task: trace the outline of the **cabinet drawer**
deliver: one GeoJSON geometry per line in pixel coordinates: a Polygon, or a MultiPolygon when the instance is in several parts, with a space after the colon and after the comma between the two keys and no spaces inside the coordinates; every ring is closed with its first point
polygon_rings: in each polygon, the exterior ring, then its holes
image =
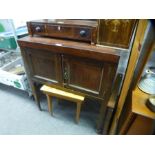
{"type": "Polygon", "coordinates": [[[83,21],[79,20],[75,21],[74,20],[70,20],[50,21],[48,20],[46,21],[39,22],[35,21],[31,22],[27,22],[27,25],[29,33],[32,36],[36,34],[42,36],[46,36],[58,38],[65,39],[69,39],[77,41],[91,42],[89,43],[95,44],[97,39],[97,22],[83,21]]]}
{"type": "Polygon", "coordinates": [[[65,26],[55,25],[51,25],[47,24],[47,28],[46,26],[47,30],[47,32],[49,36],[55,37],[68,38],[73,38],[74,37],[73,28],[65,26]]]}
{"type": "Polygon", "coordinates": [[[49,36],[56,37],[71,39],[79,40],[84,41],[90,41],[91,39],[91,30],[87,28],[73,27],[64,26],[56,25],[47,25],[46,29],[49,36]]]}

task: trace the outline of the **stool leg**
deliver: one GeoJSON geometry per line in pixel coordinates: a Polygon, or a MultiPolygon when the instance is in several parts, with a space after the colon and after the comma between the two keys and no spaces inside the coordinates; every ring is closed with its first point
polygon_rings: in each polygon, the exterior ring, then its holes
{"type": "Polygon", "coordinates": [[[47,98],[48,106],[48,110],[51,115],[53,115],[52,104],[52,97],[46,94],[47,98]]]}
{"type": "Polygon", "coordinates": [[[76,122],[78,125],[80,116],[81,107],[81,103],[78,102],[77,104],[76,117],[76,122]]]}

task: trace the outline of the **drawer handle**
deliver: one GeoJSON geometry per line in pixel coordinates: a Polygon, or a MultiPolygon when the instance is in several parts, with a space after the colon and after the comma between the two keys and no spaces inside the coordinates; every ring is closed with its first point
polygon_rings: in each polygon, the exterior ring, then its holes
{"type": "Polygon", "coordinates": [[[81,30],[80,33],[80,34],[81,37],[85,37],[86,35],[86,31],[85,30],[81,30]]]}
{"type": "Polygon", "coordinates": [[[38,26],[34,29],[38,32],[41,32],[41,28],[38,26]]]}
{"type": "Polygon", "coordinates": [[[61,29],[61,27],[59,25],[57,29],[58,29],[59,32],[61,29]]]}
{"type": "Polygon", "coordinates": [[[64,79],[67,80],[68,80],[68,72],[66,67],[64,67],[64,79]]]}

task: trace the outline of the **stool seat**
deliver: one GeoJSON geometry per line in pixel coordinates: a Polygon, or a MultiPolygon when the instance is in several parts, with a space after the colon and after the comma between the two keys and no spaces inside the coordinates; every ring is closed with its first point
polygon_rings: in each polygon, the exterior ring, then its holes
{"type": "Polygon", "coordinates": [[[80,113],[81,109],[81,105],[83,102],[85,98],[85,96],[83,95],[76,94],[76,92],[72,93],[71,92],[67,92],[65,88],[65,91],[61,90],[60,89],[45,85],[43,85],[40,90],[44,92],[46,94],[48,103],[48,109],[51,114],[53,114],[52,107],[52,98],[53,96],[59,98],[68,100],[76,103],[77,104],[76,119],[77,124],[79,121],[80,113]]]}

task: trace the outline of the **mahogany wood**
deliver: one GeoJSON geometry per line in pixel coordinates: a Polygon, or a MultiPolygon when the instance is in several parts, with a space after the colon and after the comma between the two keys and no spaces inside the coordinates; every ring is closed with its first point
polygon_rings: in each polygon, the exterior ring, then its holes
{"type": "MultiPolygon", "coordinates": [[[[29,78],[31,86],[34,86],[38,83],[50,85],[51,84],[58,87],[62,89],[68,88],[75,91],[82,93],[88,96],[95,97],[101,100],[101,107],[98,120],[97,127],[99,130],[102,126],[102,120],[104,117],[107,106],[111,93],[112,86],[115,78],[117,68],[119,61],[120,53],[116,50],[102,47],[97,47],[93,45],[85,43],[80,43],[72,41],[69,41],[39,37],[31,37],[29,36],[18,40],[18,42],[21,48],[22,54],[26,68],[29,78]]],[[[39,103],[39,96],[37,91],[33,91],[34,95],[39,103]]]]}
{"type": "Polygon", "coordinates": [[[47,36],[53,37],[66,39],[77,40],[81,41],[90,42],[93,44],[97,43],[96,42],[97,26],[97,21],[78,20],[66,20],[62,19],[52,20],[45,19],[47,20],[39,20],[27,22],[28,30],[30,35],[34,35],[47,36]]]}
{"type": "Polygon", "coordinates": [[[133,31],[135,27],[136,23],[136,20],[132,19],[101,19],[99,20],[98,35],[98,44],[106,45],[111,46],[119,47],[124,48],[129,48],[131,38],[132,38],[133,31]]]}

